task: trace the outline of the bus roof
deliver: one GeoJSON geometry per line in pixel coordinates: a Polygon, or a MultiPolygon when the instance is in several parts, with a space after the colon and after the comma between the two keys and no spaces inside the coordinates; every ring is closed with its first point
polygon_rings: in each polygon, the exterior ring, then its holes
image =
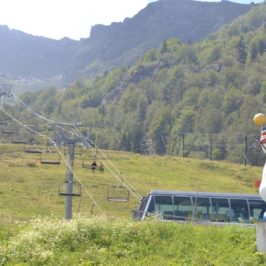
{"type": "Polygon", "coordinates": [[[159,190],[152,190],[150,193],[150,195],[157,195],[164,196],[162,195],[185,196],[204,197],[219,197],[226,198],[247,199],[262,200],[259,194],[247,194],[227,193],[222,193],[206,192],[202,192],[182,191],[177,191],[159,190]]]}

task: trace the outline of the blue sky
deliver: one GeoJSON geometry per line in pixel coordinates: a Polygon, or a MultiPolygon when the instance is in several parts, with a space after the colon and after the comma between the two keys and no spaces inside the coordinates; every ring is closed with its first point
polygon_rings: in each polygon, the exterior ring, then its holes
{"type": "MultiPolygon", "coordinates": [[[[103,24],[108,25],[112,22],[117,22],[122,21],[127,17],[132,17],[142,9],[150,2],[154,2],[157,0],[0,0],[0,25],[6,25],[10,28],[20,30],[27,33],[40,36],[43,36],[55,39],[60,39],[64,37],[67,37],[78,40],[81,38],[85,38],[89,37],[91,26],[98,24],[103,24]]],[[[240,0],[243,2],[250,3],[246,0],[240,0]]]]}

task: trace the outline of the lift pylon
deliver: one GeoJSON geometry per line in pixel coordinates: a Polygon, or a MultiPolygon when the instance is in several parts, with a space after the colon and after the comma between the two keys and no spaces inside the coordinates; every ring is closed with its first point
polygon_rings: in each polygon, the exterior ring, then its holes
{"type": "Polygon", "coordinates": [[[59,185],[59,195],[67,197],[65,199],[65,219],[68,220],[72,218],[72,197],[75,196],[81,196],[81,184],[78,182],[74,182],[73,173],[74,160],[75,146],[75,140],[73,139],[69,139],[68,142],[68,161],[66,179],[64,183],[63,184],[65,184],[65,191],[63,191],[61,187],[63,185],[59,185]],[[73,190],[76,188],[73,186],[76,186],[77,190],[73,190]]]}

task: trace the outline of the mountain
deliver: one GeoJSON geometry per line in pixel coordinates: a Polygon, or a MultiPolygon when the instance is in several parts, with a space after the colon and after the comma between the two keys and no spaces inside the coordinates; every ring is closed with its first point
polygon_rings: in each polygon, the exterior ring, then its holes
{"type": "Polygon", "coordinates": [[[254,126],[252,119],[255,114],[265,110],[266,92],[266,4],[262,4],[255,7],[244,16],[240,17],[216,33],[211,34],[207,39],[193,44],[185,44],[174,37],[163,41],[159,48],[149,50],[130,67],[116,68],[109,72],[92,80],[80,81],[63,91],[50,90],[39,93],[25,94],[23,100],[48,116],[73,123],[81,122],[92,128],[91,137],[101,148],[108,148],[146,153],[152,152],[162,154],[169,153],[200,158],[210,156],[214,159],[241,162],[245,160],[253,164],[259,164],[265,160],[262,155],[261,149],[257,150],[254,145],[259,134],[259,129],[254,126]]]}
{"type": "Polygon", "coordinates": [[[6,26],[0,26],[0,35],[1,39],[0,46],[0,71],[3,73],[9,73],[15,75],[28,77],[28,75],[39,78],[48,78],[54,76],[61,75],[62,71],[61,69],[63,65],[68,64],[69,60],[75,51],[78,45],[78,42],[65,38],[58,41],[47,38],[34,36],[15,30],[11,30],[6,26]]]}
{"type": "Polygon", "coordinates": [[[25,86],[29,91],[32,86],[33,90],[39,87],[41,88],[50,85],[55,85],[62,84],[65,66],[69,64],[79,45],[79,42],[66,38],[61,39],[59,41],[47,38],[35,36],[16,30],[11,30],[6,26],[0,26],[0,83],[10,83],[14,85],[17,91],[24,90],[25,92],[25,86]]]}
{"type": "Polygon", "coordinates": [[[97,25],[92,28],[90,38],[75,41],[65,38],[58,41],[46,38],[31,35],[15,30],[11,30],[6,26],[0,26],[0,82],[1,76],[26,78],[31,80],[35,78],[48,81],[55,84],[67,85],[79,78],[86,78],[95,76],[108,70],[115,66],[130,65],[148,49],[158,47],[162,41],[170,37],[177,37],[185,43],[192,43],[203,39],[211,33],[216,31],[221,27],[249,11],[253,5],[243,5],[225,1],[217,3],[190,1],[192,0],[161,0],[149,4],[135,16],[131,18],[126,18],[122,23],[113,23],[109,26],[97,25]]]}

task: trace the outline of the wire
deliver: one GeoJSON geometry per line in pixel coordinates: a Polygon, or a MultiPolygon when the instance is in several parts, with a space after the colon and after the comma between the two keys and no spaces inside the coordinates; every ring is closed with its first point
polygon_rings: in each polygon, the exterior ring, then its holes
{"type": "MultiPolygon", "coordinates": [[[[14,95],[14,98],[17,102],[25,107],[27,111],[50,123],[55,123],[55,127],[59,128],[71,134],[72,135],[76,136],[88,142],[87,145],[90,144],[88,145],[94,144],[94,146],[98,149],[109,164],[113,167],[116,172],[120,174],[120,172],[113,164],[108,158],[102,150],[91,140],[88,141],[84,136],[68,130],[58,125],[58,124],[75,126],[73,127],[77,130],[78,130],[76,126],[72,124],[54,120],[55,119],[50,119],[45,117],[45,116],[38,114],[40,113],[34,110],[14,95]]],[[[141,200],[143,198],[142,197],[128,180],[124,177],[123,182],[125,186],[132,194],[136,196],[137,200],[141,200]]],[[[113,175],[119,182],[122,182],[122,179],[112,171],[113,170],[104,163],[104,165],[113,175]]]]}
{"type": "Polygon", "coordinates": [[[27,105],[17,97],[15,96],[17,95],[13,94],[14,99],[22,105],[28,110],[30,110],[32,114],[36,115],[40,118],[46,120],[47,122],[54,123],[58,123],[62,125],[65,125],[72,126],[74,125],[69,123],[63,122],[62,122],[51,119],[45,117],[35,110],[29,106],[27,105]]]}
{"type": "MultiPolygon", "coordinates": [[[[64,157],[64,156],[58,148],[57,146],[53,141],[53,143],[55,147],[55,148],[60,155],[62,159],[68,168],[73,174],[75,179],[76,178],[79,182],[80,184],[81,182],[79,178],[73,170],[69,163],[64,157]]],[[[100,207],[88,191],[84,185],[85,191],[93,202],[94,202],[95,205],[103,215],[104,213],[100,207]]]]}
{"type": "MultiPolygon", "coordinates": [[[[141,200],[142,198],[142,197],[134,188],[129,182],[126,178],[123,177],[123,180],[124,184],[126,180],[126,182],[125,187],[131,192],[136,195],[138,200],[141,200]],[[133,188],[130,188],[131,187],[133,188]]],[[[116,171],[120,174],[120,172],[118,170],[113,164],[102,151],[100,148],[99,150],[103,155],[104,157],[116,171]]],[[[121,178],[114,173],[111,169],[107,167],[110,172],[121,182],[122,182],[121,178]]]]}
{"type": "MultiPolygon", "coordinates": [[[[25,125],[18,120],[7,112],[0,106],[0,110],[4,113],[10,118],[21,126],[25,128],[38,135],[47,139],[52,142],[54,146],[58,153],[61,157],[68,168],[69,170],[70,168],[75,178],[81,183],[79,178],[73,170],[69,164],[65,159],[63,155],[59,149],[58,148],[54,141],[49,137],[37,131],[36,131],[29,127],[25,125]]],[[[93,202],[95,203],[95,205],[102,214],[104,215],[104,213],[100,207],[97,203],[92,196],[85,187],[85,191],[93,202]]]]}

